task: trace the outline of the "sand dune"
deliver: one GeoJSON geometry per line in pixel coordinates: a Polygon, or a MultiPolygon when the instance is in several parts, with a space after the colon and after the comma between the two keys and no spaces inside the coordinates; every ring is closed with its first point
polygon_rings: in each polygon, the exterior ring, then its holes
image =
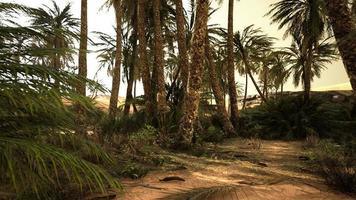
{"type": "Polygon", "coordinates": [[[345,83],[343,83],[327,86],[314,88],[311,90],[316,91],[329,91],[344,90],[352,90],[351,86],[349,82],[345,83]]]}

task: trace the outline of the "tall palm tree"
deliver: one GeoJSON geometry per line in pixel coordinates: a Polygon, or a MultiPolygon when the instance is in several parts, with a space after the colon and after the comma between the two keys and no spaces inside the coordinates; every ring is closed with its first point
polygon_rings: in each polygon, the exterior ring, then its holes
{"type": "MultiPolygon", "coordinates": [[[[299,86],[300,83],[305,84],[305,66],[304,66],[306,62],[304,56],[302,40],[301,38],[296,38],[293,43],[291,47],[287,48],[286,52],[289,58],[288,57],[289,66],[289,70],[288,68],[289,73],[293,74],[293,81],[295,86],[299,86]]],[[[321,74],[321,70],[326,68],[326,64],[330,63],[337,58],[337,54],[334,45],[328,42],[328,40],[325,40],[316,46],[312,49],[311,68],[310,81],[312,81],[315,76],[319,78],[321,74]]]]}
{"type": "Polygon", "coordinates": [[[184,112],[179,129],[179,133],[181,137],[180,141],[182,145],[190,146],[192,141],[193,132],[194,130],[193,126],[197,117],[200,98],[200,90],[202,82],[202,73],[204,65],[205,52],[205,48],[204,46],[207,33],[208,12],[209,6],[209,0],[197,0],[196,17],[194,28],[192,44],[191,50],[192,54],[192,63],[190,67],[190,78],[188,90],[187,95],[185,95],[184,112]]]}
{"type": "MultiPolygon", "coordinates": [[[[87,8],[87,0],[81,0],[81,25],[80,40],[79,59],[78,66],[79,64],[79,71],[78,75],[85,78],[87,77],[87,54],[88,34],[88,27],[87,8]]],[[[84,96],[86,96],[86,86],[84,82],[83,84],[79,85],[77,91],[78,89],[78,93],[84,96]]]]}
{"type": "MultiPolygon", "coordinates": [[[[126,46],[123,47],[123,55],[125,64],[123,65],[126,78],[127,78],[127,85],[125,103],[124,112],[125,116],[129,114],[131,105],[133,106],[135,112],[136,108],[135,103],[133,95],[134,83],[138,77],[137,72],[139,71],[137,63],[138,57],[138,46],[137,39],[138,41],[137,30],[137,1],[127,0],[123,0],[122,5],[124,9],[123,19],[126,26],[126,31],[124,40],[128,40],[126,42],[126,46]]],[[[125,41],[123,42],[125,45],[125,41]]]]}
{"type": "Polygon", "coordinates": [[[108,0],[106,3],[107,6],[113,6],[115,11],[116,29],[116,42],[115,61],[114,66],[112,70],[112,76],[113,78],[112,83],[112,87],[109,106],[109,114],[110,118],[115,118],[117,114],[118,108],[118,101],[119,91],[121,79],[121,69],[122,47],[122,18],[123,8],[121,0],[108,0]]]}
{"type": "MultiPolygon", "coordinates": [[[[340,53],[348,75],[350,80],[354,95],[356,100],[356,39],[355,35],[356,31],[356,26],[353,20],[349,9],[347,0],[324,0],[325,2],[327,12],[337,43],[338,48],[340,53]]],[[[353,6],[355,11],[356,6],[355,2],[353,6]]]]}
{"type": "Polygon", "coordinates": [[[182,84],[183,91],[187,91],[188,80],[189,76],[189,60],[186,42],[186,32],[185,21],[184,10],[182,0],[175,0],[176,4],[176,14],[177,34],[177,38],[179,54],[179,66],[181,76],[182,84]]]}
{"type": "Polygon", "coordinates": [[[153,112],[153,105],[151,101],[152,95],[151,79],[150,70],[148,63],[147,50],[147,44],[145,28],[146,16],[146,10],[145,12],[146,4],[146,0],[140,0],[137,4],[137,31],[139,43],[139,62],[141,69],[141,75],[144,88],[145,99],[146,109],[146,114],[149,121],[153,112]]]}
{"type": "Polygon", "coordinates": [[[273,23],[279,23],[279,28],[287,27],[286,35],[290,35],[295,36],[302,39],[303,46],[302,51],[304,61],[305,59],[304,70],[304,99],[307,103],[310,97],[311,83],[310,81],[311,77],[311,69],[313,53],[312,50],[314,48],[318,45],[319,40],[323,37],[327,29],[327,20],[324,14],[322,7],[322,0],[282,0],[272,5],[272,10],[268,13],[272,18],[273,23]]]}
{"type": "Polygon", "coordinates": [[[273,81],[273,83],[276,88],[280,88],[280,96],[283,96],[283,93],[284,85],[287,81],[289,77],[290,74],[288,70],[287,71],[288,59],[288,54],[287,52],[283,50],[279,50],[272,53],[270,63],[271,67],[270,72],[270,77],[273,81]]]}
{"type": "MultiPolygon", "coordinates": [[[[79,64],[78,75],[79,77],[86,78],[87,76],[87,54],[88,32],[88,28],[87,7],[87,0],[82,0],[81,3],[81,18],[80,39],[79,57],[78,66],[79,64]]],[[[81,82],[77,87],[77,92],[82,95],[86,97],[86,84],[85,82],[81,82]]],[[[77,105],[77,107],[78,119],[77,117],[78,124],[83,125],[84,123],[84,119],[82,119],[83,111],[81,107],[77,105]]],[[[85,135],[86,133],[84,127],[78,126],[77,132],[82,134],[85,135]]]]}
{"type": "Polygon", "coordinates": [[[218,78],[216,70],[216,65],[214,60],[213,55],[208,38],[206,40],[205,48],[205,52],[207,60],[208,71],[210,80],[209,80],[214,94],[216,103],[218,110],[218,115],[222,124],[223,124],[223,128],[227,135],[232,136],[235,134],[235,130],[233,125],[229,119],[229,117],[225,107],[224,96],[223,90],[219,81],[218,78]]]}
{"type": "Polygon", "coordinates": [[[155,45],[154,50],[154,65],[156,69],[155,83],[157,84],[157,110],[159,114],[160,114],[165,111],[167,105],[166,104],[166,91],[165,87],[164,66],[164,59],[163,40],[162,33],[161,16],[160,11],[161,13],[161,0],[155,0],[153,1],[154,29],[154,41],[155,45]]]}
{"type": "Polygon", "coordinates": [[[239,32],[235,33],[234,38],[234,43],[236,50],[237,58],[241,60],[245,67],[245,71],[249,76],[253,83],[262,100],[266,102],[266,100],[253,75],[254,66],[252,66],[255,60],[260,60],[264,56],[264,52],[270,50],[273,44],[274,38],[270,37],[265,34],[263,34],[261,30],[254,28],[252,25],[245,28],[241,33],[239,32]]]}
{"type": "Polygon", "coordinates": [[[35,41],[34,46],[41,48],[45,48],[53,52],[43,60],[47,64],[58,71],[66,67],[71,67],[70,65],[74,63],[74,57],[73,59],[75,43],[79,38],[79,31],[78,29],[80,21],[76,18],[75,18],[71,12],[71,4],[67,4],[62,10],[53,0],[52,3],[52,7],[45,6],[34,11],[30,13],[31,21],[31,25],[43,35],[42,39],[35,41]]]}
{"type": "Polygon", "coordinates": [[[235,76],[234,55],[234,32],[233,27],[234,19],[233,14],[234,16],[234,1],[236,0],[229,0],[228,15],[228,25],[227,46],[227,57],[228,69],[227,67],[228,78],[229,92],[230,102],[231,120],[236,129],[237,125],[238,127],[238,109],[237,92],[235,76]]]}

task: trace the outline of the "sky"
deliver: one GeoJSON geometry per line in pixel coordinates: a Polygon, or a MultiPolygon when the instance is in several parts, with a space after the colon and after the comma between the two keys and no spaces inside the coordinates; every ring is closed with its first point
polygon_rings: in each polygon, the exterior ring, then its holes
{"type": "MultiPolygon", "coordinates": [[[[291,42],[290,38],[283,39],[284,30],[278,30],[278,26],[275,24],[271,24],[269,17],[264,16],[269,10],[269,5],[278,2],[278,0],[242,0],[238,1],[235,1],[234,12],[234,31],[242,30],[253,23],[255,27],[259,27],[266,33],[272,37],[278,38],[280,40],[274,45],[277,47],[284,47],[289,46],[291,42]]],[[[88,0],[88,23],[89,34],[94,31],[99,31],[114,35],[115,18],[113,9],[100,9],[105,1],[106,0],[88,0]]],[[[315,79],[312,84],[312,88],[318,88],[348,82],[347,74],[340,59],[332,64],[327,65],[327,70],[324,71],[320,79],[315,79]]],[[[211,18],[209,22],[211,24],[219,24],[223,27],[227,28],[228,0],[226,0],[220,5],[213,3],[214,8],[221,7],[211,18]]],[[[44,5],[51,5],[51,0],[1,0],[4,2],[10,2],[22,4],[34,7],[38,7],[44,5]]],[[[72,3],[72,12],[76,18],[80,18],[80,6],[81,0],[56,0],[56,3],[63,8],[68,3],[72,3]]],[[[88,58],[88,77],[93,78],[98,66],[95,53],[89,53],[88,58]]],[[[110,90],[112,77],[107,76],[106,70],[104,70],[98,74],[98,81],[110,90]]],[[[285,84],[285,90],[297,90],[301,88],[294,88],[291,79],[285,84]]],[[[126,96],[126,83],[121,83],[120,90],[120,96],[126,96]]],[[[249,82],[249,94],[254,94],[257,92],[252,85],[252,82],[249,82]]],[[[137,93],[138,95],[143,93],[142,85],[137,84],[137,93]]],[[[238,76],[237,81],[242,84],[244,84],[245,78],[238,76]]],[[[90,46],[88,50],[93,50],[90,46]]],[[[188,1],[184,3],[187,5],[188,1]]]]}

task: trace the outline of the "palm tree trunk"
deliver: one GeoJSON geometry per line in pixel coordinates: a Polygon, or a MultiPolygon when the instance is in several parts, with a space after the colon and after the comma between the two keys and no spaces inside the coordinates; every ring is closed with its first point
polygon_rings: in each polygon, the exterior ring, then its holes
{"type": "Polygon", "coordinates": [[[204,65],[205,51],[204,45],[207,32],[208,12],[209,4],[209,0],[197,0],[196,19],[194,27],[193,35],[192,48],[192,65],[190,65],[190,79],[189,83],[188,92],[184,99],[183,108],[184,112],[179,129],[179,134],[181,137],[180,142],[183,147],[189,147],[191,144],[193,138],[194,126],[196,120],[198,116],[198,111],[200,99],[200,90],[202,83],[202,73],[204,65]]]}
{"type": "MultiPolygon", "coordinates": [[[[79,77],[86,78],[87,76],[87,52],[88,32],[88,27],[87,8],[87,0],[81,0],[81,23],[80,40],[79,59],[79,77]]],[[[86,96],[86,84],[85,82],[81,82],[78,86],[77,91],[80,95],[86,96]]]]}
{"type": "Polygon", "coordinates": [[[284,90],[283,92],[284,88],[284,83],[282,81],[281,86],[281,91],[280,96],[283,97],[283,94],[284,90]]]}
{"type": "Polygon", "coordinates": [[[124,111],[124,115],[128,115],[130,111],[130,107],[133,102],[133,94],[132,96],[133,87],[135,76],[135,69],[137,54],[137,34],[136,29],[137,31],[137,26],[134,26],[133,31],[133,49],[130,64],[129,74],[127,90],[126,95],[124,111]]]}
{"type": "MultiPolygon", "coordinates": [[[[81,3],[81,21],[80,38],[79,59],[78,63],[79,67],[78,77],[82,78],[87,78],[87,52],[88,32],[88,28],[87,7],[87,0],[82,0],[81,3]]],[[[76,122],[78,125],[76,129],[76,133],[86,136],[85,124],[84,111],[85,113],[84,108],[77,103],[75,107],[76,107],[77,117],[76,122]]],[[[77,87],[77,93],[81,95],[86,96],[86,82],[84,82],[80,81],[77,87]]]]}
{"type": "Polygon", "coordinates": [[[251,70],[249,63],[246,59],[243,59],[244,65],[245,63],[246,70],[255,87],[261,98],[263,102],[266,102],[266,99],[258,86],[258,85],[255,79],[254,78],[252,73],[251,70]]]}
{"type": "Polygon", "coordinates": [[[305,103],[309,103],[310,101],[311,82],[311,68],[312,60],[311,60],[313,55],[312,54],[312,48],[309,48],[308,52],[307,59],[303,68],[304,72],[303,71],[304,85],[304,101],[305,103]]]}
{"type": "Polygon", "coordinates": [[[217,106],[217,113],[218,115],[224,130],[228,136],[233,136],[235,133],[234,127],[229,119],[229,117],[224,105],[224,100],[223,95],[222,88],[218,80],[217,76],[215,63],[213,59],[213,56],[211,51],[209,41],[207,37],[205,47],[205,51],[208,63],[209,74],[211,85],[215,98],[215,99],[217,106]]]}
{"type": "Polygon", "coordinates": [[[348,7],[348,0],[325,0],[329,18],[332,26],[337,43],[337,45],[344,63],[347,73],[348,74],[353,91],[355,101],[356,103],[356,38],[354,34],[356,30],[355,23],[354,23],[348,7]]]}
{"type": "Polygon", "coordinates": [[[151,100],[152,96],[151,85],[151,80],[150,69],[148,64],[147,55],[147,43],[145,35],[145,24],[146,14],[145,12],[146,0],[139,0],[137,6],[137,13],[138,11],[137,17],[138,29],[139,51],[139,61],[141,68],[141,74],[144,88],[145,100],[146,110],[146,114],[147,120],[151,120],[153,111],[153,106],[151,100]]]}
{"type": "Polygon", "coordinates": [[[248,91],[248,75],[246,72],[245,77],[245,87],[244,96],[243,105],[243,109],[244,111],[246,107],[246,103],[248,91]]]}
{"type": "Polygon", "coordinates": [[[177,38],[179,54],[179,63],[178,63],[180,71],[182,83],[183,91],[186,92],[189,78],[189,60],[187,51],[186,40],[186,34],[185,21],[183,5],[182,0],[176,0],[176,14],[177,34],[177,38]]]}
{"type": "Polygon", "coordinates": [[[233,47],[234,49],[233,38],[233,22],[234,0],[229,0],[228,22],[228,34],[227,45],[228,73],[228,81],[229,89],[230,101],[231,119],[232,123],[236,129],[238,126],[238,108],[237,93],[235,77],[234,56],[234,52],[233,47]]]}
{"type": "Polygon", "coordinates": [[[121,70],[121,63],[122,43],[121,27],[122,25],[122,14],[123,10],[122,9],[121,0],[115,0],[113,5],[114,5],[115,14],[116,20],[116,47],[115,60],[115,64],[113,69],[113,73],[112,88],[109,107],[109,114],[110,118],[115,118],[117,114],[118,98],[119,94],[121,70]]]}
{"type": "Polygon", "coordinates": [[[267,67],[264,67],[264,72],[263,76],[264,74],[263,83],[264,81],[263,91],[265,98],[268,99],[268,74],[267,67]]]}
{"type": "Polygon", "coordinates": [[[161,114],[165,112],[167,106],[166,99],[165,81],[164,72],[164,63],[163,40],[162,35],[160,7],[161,7],[160,2],[160,0],[154,0],[153,2],[154,24],[154,35],[155,49],[155,53],[154,58],[155,62],[157,77],[156,75],[157,81],[156,79],[157,87],[157,110],[159,114],[161,114]]]}

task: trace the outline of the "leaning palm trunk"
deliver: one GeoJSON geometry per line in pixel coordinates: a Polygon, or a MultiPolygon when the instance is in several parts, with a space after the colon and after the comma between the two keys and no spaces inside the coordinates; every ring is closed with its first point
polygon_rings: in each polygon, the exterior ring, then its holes
{"type": "Polygon", "coordinates": [[[356,26],[352,19],[352,16],[348,7],[348,0],[325,0],[329,18],[333,29],[335,38],[336,38],[337,44],[339,50],[348,75],[349,76],[354,95],[355,101],[356,103],[356,39],[355,35],[356,30],[356,26]]]}
{"type": "Polygon", "coordinates": [[[234,4],[234,0],[229,0],[228,22],[228,33],[227,46],[227,50],[228,70],[228,82],[229,90],[230,102],[231,120],[236,129],[238,125],[238,110],[237,91],[235,78],[234,57],[234,49],[233,51],[234,46],[233,39],[234,35],[233,30],[233,16],[234,4]]]}
{"type": "Polygon", "coordinates": [[[208,10],[209,4],[209,0],[197,0],[196,19],[195,26],[193,34],[192,47],[192,65],[190,65],[190,78],[188,90],[187,95],[185,95],[183,107],[184,112],[179,129],[179,133],[181,137],[180,143],[184,146],[190,146],[192,141],[195,122],[198,116],[198,112],[200,97],[200,90],[202,83],[202,73],[204,65],[205,51],[204,45],[207,32],[208,10]]]}
{"type": "Polygon", "coordinates": [[[113,69],[113,73],[112,88],[109,107],[109,115],[111,118],[115,118],[117,113],[118,107],[118,99],[120,84],[120,76],[121,61],[122,45],[121,41],[122,41],[121,31],[122,19],[122,11],[121,0],[115,0],[113,3],[115,11],[116,23],[116,47],[115,60],[115,64],[113,69]]]}
{"type": "Polygon", "coordinates": [[[156,99],[157,103],[157,107],[156,108],[158,112],[158,114],[161,114],[165,112],[167,106],[166,99],[165,83],[164,72],[164,63],[163,41],[162,34],[160,8],[160,0],[154,0],[153,4],[154,22],[154,33],[155,53],[154,57],[156,69],[156,75],[157,81],[156,79],[157,87],[157,95],[156,99]]]}
{"type": "Polygon", "coordinates": [[[257,83],[253,76],[252,71],[251,73],[251,68],[249,63],[246,59],[244,55],[243,61],[245,65],[247,73],[252,81],[255,87],[261,98],[263,102],[266,102],[266,98],[264,96],[257,83]]]}
{"type": "Polygon", "coordinates": [[[152,96],[151,85],[151,80],[150,69],[148,64],[147,55],[147,43],[145,35],[145,22],[146,16],[145,9],[146,1],[144,0],[139,0],[137,6],[137,13],[138,11],[137,18],[138,28],[139,52],[139,62],[141,69],[141,75],[144,88],[146,111],[146,116],[148,120],[151,120],[152,115],[153,111],[153,106],[151,100],[152,96]]]}
{"type": "Polygon", "coordinates": [[[263,89],[263,93],[266,99],[268,99],[268,73],[267,69],[268,70],[266,66],[264,66],[263,75],[264,76],[263,79],[263,85],[264,83],[263,89]]]}
{"type": "Polygon", "coordinates": [[[222,88],[218,80],[216,70],[215,62],[214,62],[212,53],[210,47],[209,41],[208,39],[206,40],[205,51],[208,63],[209,75],[212,88],[214,94],[217,107],[218,115],[220,120],[223,125],[224,130],[229,136],[233,136],[235,133],[234,127],[229,119],[228,114],[225,108],[223,95],[222,88]]]}
{"type": "Polygon", "coordinates": [[[248,91],[248,75],[249,74],[245,73],[245,89],[244,93],[243,108],[241,109],[245,110],[246,106],[247,97],[248,91]]]}
{"type": "Polygon", "coordinates": [[[189,62],[186,43],[186,33],[185,22],[183,5],[182,0],[176,0],[176,13],[177,33],[177,38],[179,54],[179,63],[178,63],[180,71],[182,83],[183,91],[186,92],[187,90],[188,81],[189,77],[189,62]]]}

